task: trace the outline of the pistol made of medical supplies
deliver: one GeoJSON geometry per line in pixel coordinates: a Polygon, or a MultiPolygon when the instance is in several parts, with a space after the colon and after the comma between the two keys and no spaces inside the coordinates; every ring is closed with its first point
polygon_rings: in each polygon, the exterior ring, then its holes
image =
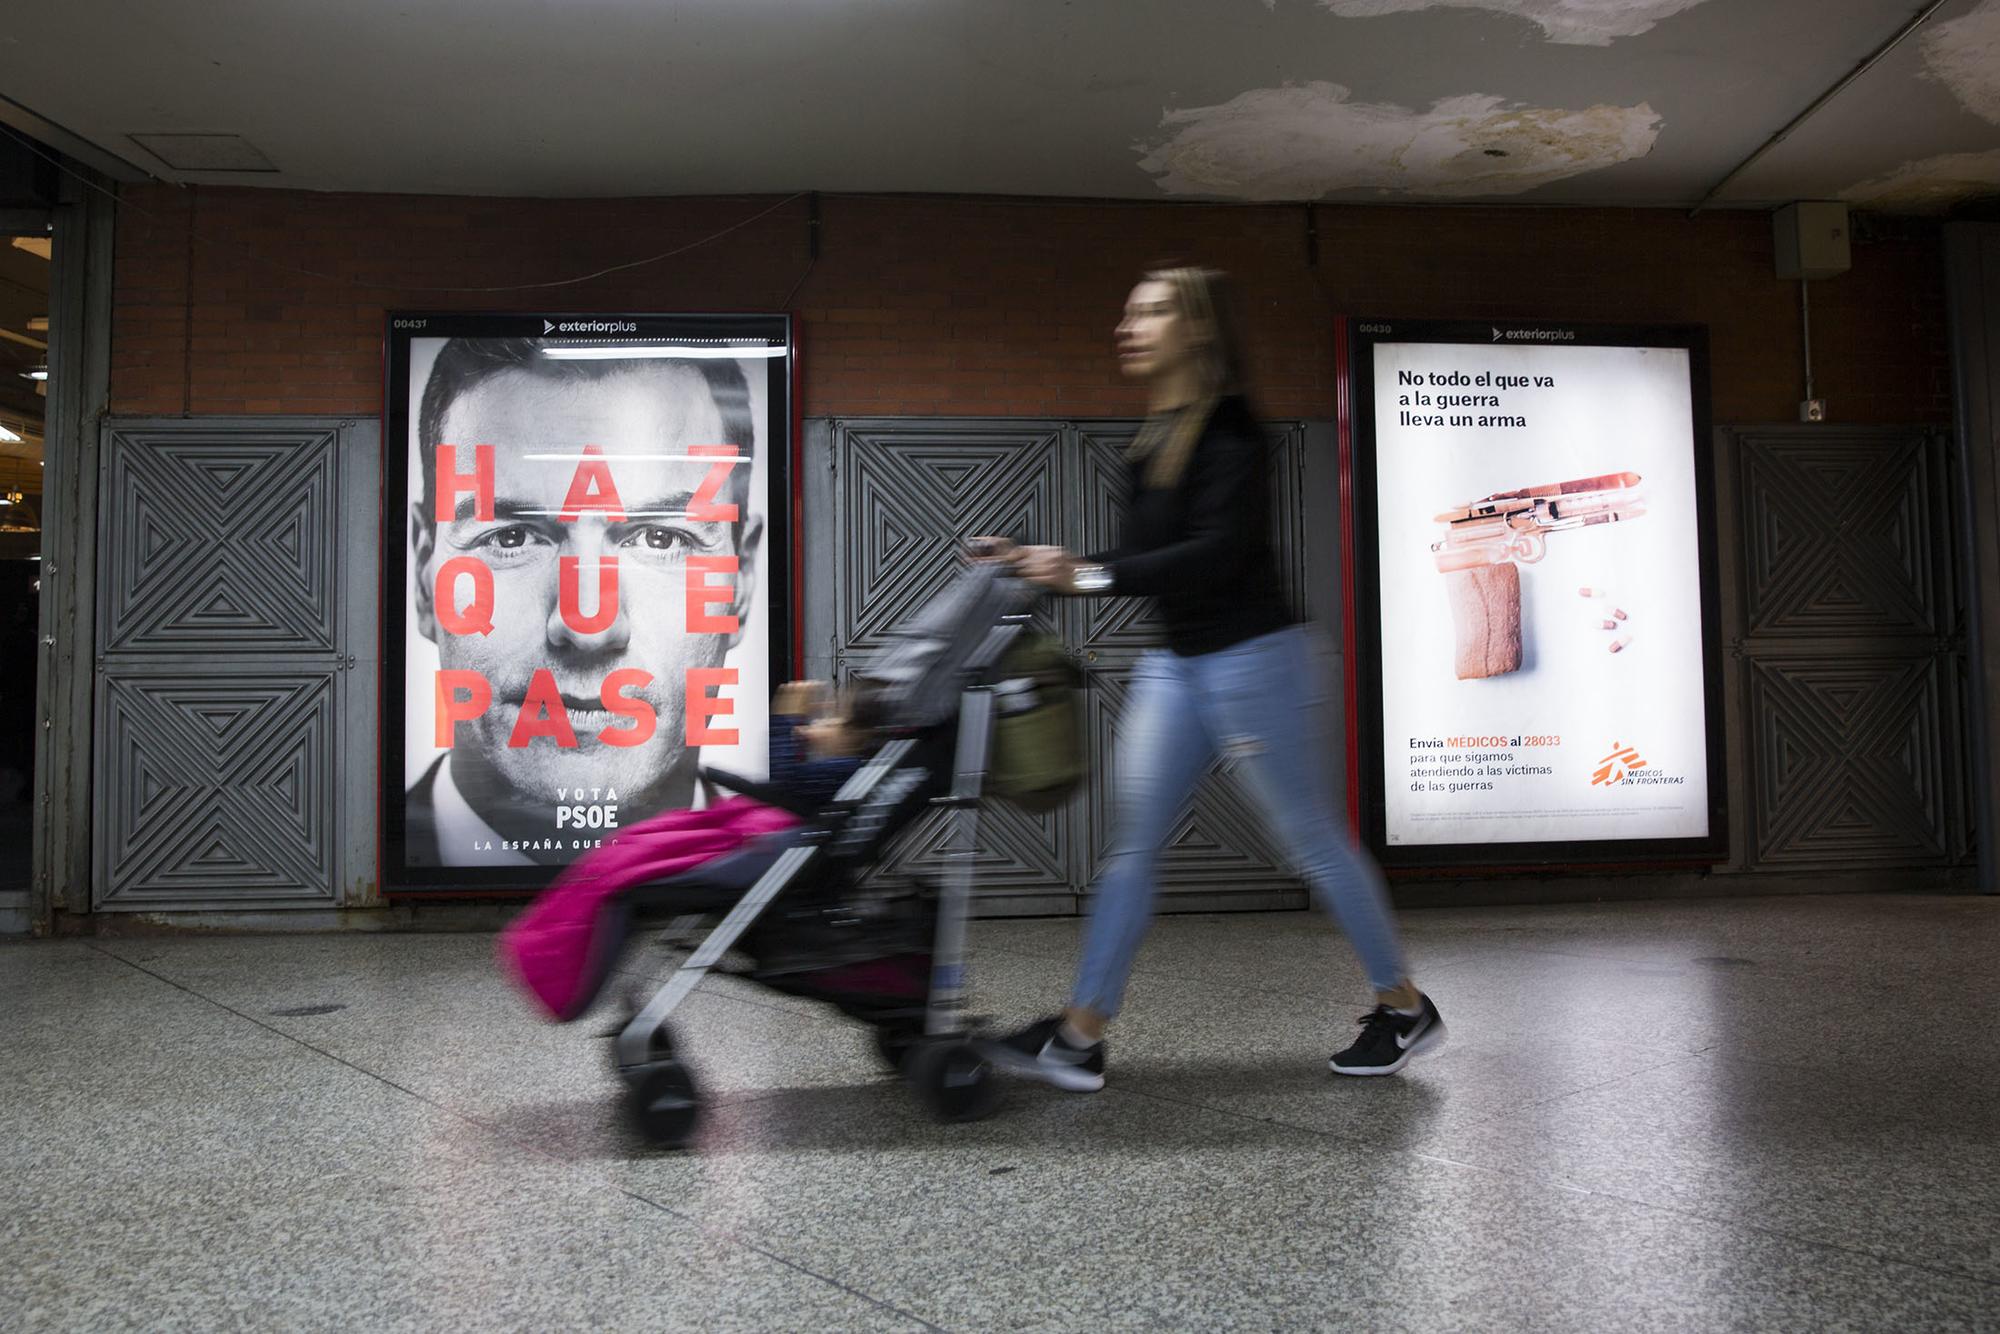
{"type": "Polygon", "coordinates": [[[1435,517],[1446,526],[1444,538],[1431,546],[1438,570],[1445,575],[1456,636],[1455,672],[1460,680],[1496,676],[1519,670],[1523,658],[1518,563],[1534,563],[1545,555],[1548,534],[1631,520],[1644,514],[1638,473],[1622,472],[1492,494],[1435,517]]]}

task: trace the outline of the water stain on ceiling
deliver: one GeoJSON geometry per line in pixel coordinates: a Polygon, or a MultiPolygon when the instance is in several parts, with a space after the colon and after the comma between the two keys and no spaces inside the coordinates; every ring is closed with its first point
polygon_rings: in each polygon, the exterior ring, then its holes
{"type": "Polygon", "coordinates": [[[1924,62],[1929,74],[1947,86],[1967,111],[2000,125],[2000,0],[1983,0],[1977,8],[1959,18],[1936,25],[1924,33],[1922,40],[1924,62]]]}
{"type": "MultiPolygon", "coordinates": [[[[1927,27],[1920,37],[1922,76],[1945,86],[1965,112],[1992,124],[2000,124],[2000,0],[1980,0],[1959,17],[1927,27]]],[[[1916,157],[1841,191],[1839,198],[1871,209],[1903,213],[1941,213],[1959,202],[2000,191],[2000,149],[1974,149],[1916,157]]]]}
{"type": "Polygon", "coordinates": [[[1705,0],[1319,0],[1325,8],[1342,17],[1365,18],[1430,9],[1473,8],[1522,17],[1540,26],[1547,40],[1555,43],[1604,46],[1619,38],[1645,33],[1662,20],[1697,6],[1705,0]]]}
{"type": "Polygon", "coordinates": [[[1961,201],[2000,191],[2000,149],[1940,155],[1906,162],[1893,170],[1849,188],[1841,196],[1849,202],[1880,211],[1903,213],[1938,213],[1961,201]]]}
{"type": "Polygon", "coordinates": [[[1353,102],[1349,88],[1325,81],[1248,91],[1220,105],[1167,111],[1162,120],[1165,137],[1139,146],[1142,166],[1168,194],[1200,194],[1259,201],[1317,199],[1339,191],[1369,190],[1408,197],[1455,198],[1516,194],[1561,179],[1645,156],[1657,138],[1661,119],[1647,104],[1566,109],[1509,105],[1500,97],[1474,93],[1448,97],[1422,112],[1390,104],[1353,102]]]}
{"type": "Polygon", "coordinates": [[[552,197],[784,194],[796,189],[1098,198],[1525,198],[1562,205],[1766,207],[1798,199],[1832,199],[1931,163],[1955,189],[2000,137],[2000,0],[1683,0],[1262,0],[1157,0],[1135,3],[854,0],[816,4],[711,0],[583,5],[502,0],[479,7],[491,22],[462,23],[464,5],[356,0],[337,5],[132,4],[130,0],[63,0],[18,8],[0,36],[0,122],[63,128],[66,149],[114,176],[328,191],[552,197]],[[250,179],[154,162],[128,136],[155,130],[237,134],[282,168],[250,179]],[[1846,77],[1922,14],[1923,24],[1851,83],[1846,77]],[[249,8],[282,10],[282,22],[240,23],[249,8]],[[659,134],[660,125],[700,125],[701,134],[659,134]],[[1747,170],[1745,156],[1784,135],[1747,170]],[[441,115],[435,89],[454,90],[441,115]]]}

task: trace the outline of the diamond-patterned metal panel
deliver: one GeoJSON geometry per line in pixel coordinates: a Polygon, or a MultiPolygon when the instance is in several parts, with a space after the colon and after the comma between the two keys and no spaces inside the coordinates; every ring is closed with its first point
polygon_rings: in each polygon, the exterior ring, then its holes
{"type": "Polygon", "coordinates": [[[1308,620],[1309,601],[1307,582],[1305,525],[1310,508],[1303,493],[1304,478],[1305,424],[1291,423],[1266,427],[1270,442],[1271,513],[1274,548],[1286,602],[1295,617],[1308,620]]]}
{"type": "Polygon", "coordinates": [[[1942,529],[1950,523],[1940,498],[1941,462],[1928,436],[1747,434],[1740,437],[1739,468],[1747,630],[1757,636],[1940,634],[1950,623],[1942,529]]]}
{"type": "MultiPolygon", "coordinates": [[[[1065,855],[1072,820],[1068,807],[1037,815],[1001,802],[987,802],[981,808],[976,849],[973,859],[975,893],[979,897],[1070,892],[1065,855]]],[[[931,883],[942,883],[953,849],[954,828],[950,812],[940,809],[922,817],[897,841],[893,855],[876,868],[876,876],[893,879],[908,877],[931,883]]]]}
{"type": "Polygon", "coordinates": [[[275,671],[236,663],[185,671],[135,668],[99,679],[97,815],[102,902],[119,906],[310,900],[331,903],[335,895],[335,674],[330,670],[275,671]]]}
{"type": "Polygon", "coordinates": [[[246,650],[289,652],[333,651],[336,636],[334,499],[339,437],[336,431],[285,431],[190,427],[176,430],[112,430],[105,450],[103,508],[105,530],[100,652],[246,650]]]}
{"type": "MultiPolygon", "coordinates": [[[[1125,450],[1139,423],[1119,421],[1080,424],[912,419],[841,423],[833,434],[838,616],[833,645],[835,661],[848,664],[874,650],[885,631],[920,609],[953,578],[962,539],[983,533],[1009,534],[1025,542],[1053,542],[1084,553],[1111,547],[1126,504],[1125,450]]],[[[982,819],[975,880],[981,896],[1085,891],[1109,839],[1109,768],[1127,671],[1139,651],[1158,640],[1159,626],[1141,599],[1070,599],[1046,606],[1089,674],[1087,710],[1095,768],[1087,789],[1064,810],[1036,816],[993,802],[982,819]]],[[[1162,864],[1161,887],[1166,894],[1292,893],[1304,899],[1302,887],[1284,868],[1251,798],[1224,768],[1204,781],[1162,864]]],[[[1281,570],[1294,606],[1304,606],[1305,580],[1301,470],[1304,428],[1294,424],[1272,428],[1272,484],[1281,570]]],[[[949,845],[949,823],[927,818],[907,835],[886,873],[938,877],[949,845]]]]}
{"type": "Polygon", "coordinates": [[[1753,661],[1749,666],[1748,701],[1757,757],[1753,826],[1756,859],[1763,864],[1813,863],[1918,865],[1945,864],[1953,854],[1956,793],[1946,743],[1950,684],[1936,658],[1882,657],[1805,662],[1753,661]]]}
{"type": "MultiPolygon", "coordinates": [[[[1110,549],[1115,543],[1127,509],[1128,473],[1126,454],[1139,422],[1088,423],[1077,431],[1079,482],[1075,509],[1078,539],[1073,549],[1087,553],[1110,549]]],[[[1292,423],[1266,427],[1269,436],[1273,540],[1288,605],[1301,617],[1307,604],[1301,458],[1304,450],[1304,425],[1292,423]]],[[[1100,653],[1137,650],[1157,641],[1162,629],[1148,599],[1094,599],[1078,602],[1077,643],[1100,653]]]]}
{"type": "MultiPolygon", "coordinates": [[[[1252,794],[1230,767],[1219,761],[1211,766],[1168,840],[1156,877],[1162,894],[1265,891],[1304,891],[1301,883],[1288,869],[1252,794]]],[[[1089,843],[1078,849],[1080,863],[1075,869],[1079,893],[1093,881],[1111,847],[1113,804],[1118,771],[1117,729],[1130,692],[1123,673],[1094,673],[1087,708],[1095,769],[1087,795],[1089,843]]]]}
{"type": "MultiPolygon", "coordinates": [[[[1055,542],[1062,475],[1062,431],[1055,423],[909,422],[861,424],[836,432],[834,461],[839,496],[836,661],[848,665],[881,648],[884,633],[922,610],[956,576],[965,540],[982,534],[1007,534],[1029,542],[1055,542]]],[[[1066,809],[1038,816],[990,802],[982,815],[974,881],[980,896],[1068,890],[1066,847],[1070,817],[1066,809]]],[[[933,815],[910,829],[878,874],[939,879],[950,847],[950,821],[933,815]]]]}
{"type": "Polygon", "coordinates": [[[839,431],[834,444],[838,480],[841,568],[835,582],[840,605],[838,652],[843,658],[880,648],[884,632],[914,616],[952,581],[966,540],[982,534],[1010,534],[1025,542],[1054,542],[1061,477],[1061,428],[1045,425],[914,423],[863,426],[839,431]]]}
{"type": "Polygon", "coordinates": [[[353,566],[341,553],[378,521],[341,494],[367,468],[342,462],[348,422],[157,420],[107,422],[101,450],[103,553],[98,565],[99,649],[93,750],[95,854],[91,900],[109,911],[324,906],[338,903],[353,832],[346,827],[348,761],[362,762],[369,747],[348,735],[348,640],[357,630],[353,566]]]}
{"type": "MultiPolygon", "coordinates": [[[[1128,508],[1129,470],[1126,454],[1139,422],[1094,423],[1077,432],[1080,475],[1073,525],[1079,533],[1074,549],[1084,553],[1105,551],[1114,547],[1128,508]]],[[[1158,640],[1163,630],[1151,599],[1097,598],[1078,600],[1074,610],[1075,643],[1099,654],[1123,652],[1121,667],[1136,652],[1158,640]]]]}
{"type": "Polygon", "coordinates": [[[1953,528],[1942,435],[1925,430],[1803,427],[1733,431],[1741,561],[1739,626],[1750,859],[1752,867],[1947,866],[1966,857],[1966,767],[1961,724],[1963,659],[1950,544],[1953,528]]]}
{"type": "Polygon", "coordinates": [[[1951,849],[1951,859],[1958,864],[1976,864],[1979,812],[1977,806],[1981,792],[1975,776],[1974,744],[1971,732],[1978,714],[1972,693],[1976,688],[1968,652],[1954,651],[1945,663],[1949,683],[1946,696],[1954,710],[1945,726],[1947,749],[1953,752],[1953,766],[1947,773],[1948,786],[1955,787],[1959,798],[1948,825],[1955,831],[1955,841],[1951,849]]]}

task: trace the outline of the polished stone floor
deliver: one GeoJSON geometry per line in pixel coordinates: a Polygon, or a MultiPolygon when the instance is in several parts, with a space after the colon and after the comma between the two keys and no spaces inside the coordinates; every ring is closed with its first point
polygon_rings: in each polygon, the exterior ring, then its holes
{"type": "MultiPolygon", "coordinates": [[[[536,1021],[492,968],[490,935],[353,935],[126,938],[0,944],[0,1329],[59,1329],[1538,1329],[2000,1329],[2000,899],[1827,897],[1414,911],[1403,918],[1420,980],[1444,1006],[1450,1046],[1395,1080],[1337,1080],[1324,1064],[1359,1012],[1360,976],[1332,929],[1306,914],[1166,918],[1151,937],[1111,1048],[1110,1088],[1090,1097],[1013,1084],[989,1121],[935,1125],[874,1062],[861,1031],[813,1007],[727,980],[706,984],[684,1011],[683,1044],[714,1104],[692,1153],[648,1152],[624,1126],[598,1020],[561,1028],[536,1021]]],[[[1040,1013],[1064,990],[1075,922],[975,923],[979,1006],[1003,1022],[1040,1013]]]]}

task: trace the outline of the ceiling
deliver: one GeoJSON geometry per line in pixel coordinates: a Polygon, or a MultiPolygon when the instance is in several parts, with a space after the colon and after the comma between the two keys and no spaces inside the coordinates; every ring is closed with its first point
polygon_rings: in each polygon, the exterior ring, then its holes
{"type": "MultiPolygon", "coordinates": [[[[237,0],[66,0],[16,6],[0,30],[0,118],[90,162],[169,180],[328,190],[576,196],[792,192],[934,192],[1147,199],[1459,201],[1690,207],[1930,5],[1923,0],[531,0],[344,0],[336,5],[237,0]],[[160,134],[240,135],[258,171],[175,170],[134,138],[160,134]]],[[[1803,198],[1841,199],[1892,211],[1933,211],[2000,190],[2000,0],[1945,0],[1921,27],[1713,199],[1720,206],[1763,206],[1803,198]]]]}

